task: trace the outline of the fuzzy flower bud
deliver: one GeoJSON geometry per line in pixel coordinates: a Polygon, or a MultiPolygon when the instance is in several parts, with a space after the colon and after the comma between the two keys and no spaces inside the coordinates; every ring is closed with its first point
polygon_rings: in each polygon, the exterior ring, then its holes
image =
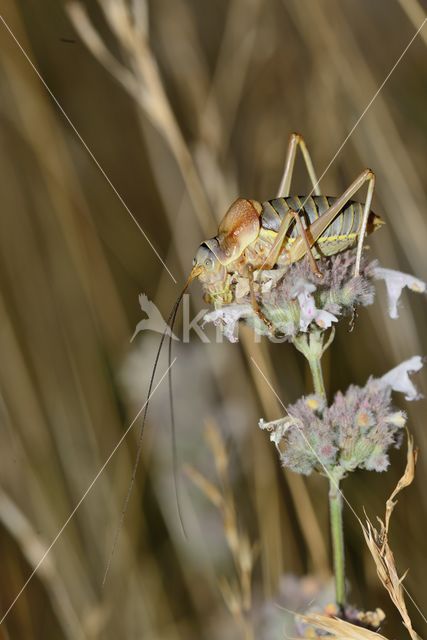
{"type": "Polygon", "coordinates": [[[394,410],[391,400],[392,391],[405,392],[407,400],[413,400],[419,397],[407,373],[420,370],[423,361],[418,355],[399,365],[379,379],[370,378],[364,387],[351,385],[345,393],[338,392],[332,404],[328,407],[320,396],[310,395],[302,398],[288,408],[286,418],[267,423],[261,420],[259,424],[260,428],[270,431],[270,438],[277,448],[283,465],[296,472],[308,475],[314,470],[324,473],[337,473],[342,476],[358,468],[380,472],[385,471],[389,465],[388,450],[391,446],[399,446],[399,433],[405,425],[406,419],[404,412],[394,410]]]}

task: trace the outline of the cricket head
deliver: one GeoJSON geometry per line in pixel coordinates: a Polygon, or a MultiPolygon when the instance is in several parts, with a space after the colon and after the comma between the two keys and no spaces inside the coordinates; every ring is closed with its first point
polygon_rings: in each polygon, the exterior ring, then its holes
{"type": "Polygon", "coordinates": [[[201,243],[199,247],[193,260],[193,270],[200,272],[200,276],[203,273],[214,273],[219,270],[222,265],[210,247],[208,243],[215,242],[215,238],[201,243]]]}
{"type": "Polygon", "coordinates": [[[197,277],[201,283],[205,293],[204,297],[206,302],[212,303],[218,306],[231,302],[231,292],[229,284],[230,278],[226,266],[223,265],[209,246],[216,243],[217,239],[214,239],[203,242],[199,247],[193,261],[193,268],[190,277],[192,279],[197,277]]]}
{"type": "Polygon", "coordinates": [[[241,258],[246,248],[255,241],[259,234],[260,228],[260,215],[262,211],[262,205],[254,200],[238,198],[229,208],[218,227],[218,234],[214,237],[205,241],[200,245],[193,262],[193,267],[190,278],[198,277],[204,287],[206,301],[214,302],[217,306],[231,301],[232,296],[230,290],[230,275],[233,271],[233,263],[241,258]]]}

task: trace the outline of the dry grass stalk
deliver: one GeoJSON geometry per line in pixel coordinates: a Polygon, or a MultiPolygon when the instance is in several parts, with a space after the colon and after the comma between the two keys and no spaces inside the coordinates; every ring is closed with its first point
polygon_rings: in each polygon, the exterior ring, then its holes
{"type": "Polygon", "coordinates": [[[388,537],[391,516],[397,503],[396,497],[403,489],[411,484],[414,478],[415,468],[417,457],[417,450],[414,450],[413,439],[408,432],[408,441],[407,462],[405,470],[396,487],[387,501],[384,521],[377,517],[379,528],[375,527],[370,520],[366,517],[366,525],[360,522],[366,542],[376,565],[377,574],[381,582],[388,592],[391,599],[401,615],[404,624],[413,640],[419,640],[419,636],[414,630],[406,606],[404,594],[403,581],[406,576],[407,572],[399,577],[396,566],[394,556],[389,544],[388,537]]]}
{"type": "MultiPolygon", "coordinates": [[[[10,219],[12,228],[3,233],[5,249],[2,253],[2,290],[8,272],[13,286],[4,299],[8,309],[8,319],[13,321],[13,331],[6,341],[3,329],[2,353],[5,364],[2,379],[2,396],[12,411],[13,431],[26,447],[31,473],[29,479],[20,470],[19,477],[8,469],[9,444],[2,439],[3,461],[2,467],[3,475],[12,483],[14,489],[24,489],[22,498],[17,501],[36,530],[43,524],[44,535],[53,535],[67,505],[73,506],[73,499],[78,497],[85,472],[84,463],[90,471],[109,446],[121,433],[123,404],[119,403],[116,411],[117,389],[110,393],[111,371],[103,372],[102,363],[96,363],[88,346],[93,345],[109,358],[110,363],[117,362],[117,355],[128,338],[129,329],[126,325],[123,308],[130,308],[134,301],[124,294],[128,286],[116,288],[114,281],[108,286],[108,260],[110,251],[105,252],[105,231],[122,239],[113,248],[119,256],[123,248],[124,256],[136,259],[123,234],[114,232],[119,227],[105,214],[99,220],[103,241],[96,250],[95,234],[82,233],[83,218],[92,219],[89,215],[83,215],[74,229],[70,221],[68,199],[75,201],[79,193],[78,182],[86,175],[79,155],[74,166],[71,161],[57,155],[58,145],[70,141],[69,132],[55,126],[57,122],[49,110],[49,121],[31,117],[31,110],[44,104],[44,98],[20,66],[10,65],[12,73],[5,79],[2,104],[4,140],[2,170],[2,200],[3,220],[10,219]],[[40,220],[47,224],[49,211],[55,212],[74,257],[75,270],[66,269],[68,287],[63,287],[63,296],[42,297],[47,287],[36,279],[38,260],[35,250],[29,251],[25,248],[26,260],[22,260],[22,254],[14,250],[15,227],[25,241],[22,216],[27,210],[18,203],[24,194],[31,203],[38,202],[44,189],[49,189],[52,207],[42,197],[40,204],[40,220]],[[28,318],[31,322],[28,340],[37,348],[35,362],[52,362],[52,352],[59,352],[56,334],[49,329],[49,340],[35,339],[35,320],[44,319],[41,312],[58,313],[53,304],[64,311],[61,330],[71,347],[73,370],[81,393],[77,402],[73,384],[63,384],[60,395],[49,376],[39,376],[39,386],[35,386],[31,352],[22,320],[28,318]],[[91,319],[85,306],[89,302],[104,335],[95,337],[92,331],[79,331],[80,350],[76,348],[72,328],[83,319],[87,322],[91,319]],[[79,458],[73,457],[67,441],[59,440],[58,450],[62,457],[48,447],[52,439],[52,426],[58,422],[62,433],[73,432],[73,442],[78,443],[79,458]],[[19,139],[32,148],[31,163],[26,166],[22,148],[10,134],[7,123],[10,116],[20,114],[19,139]],[[32,478],[35,473],[41,483],[46,475],[51,486],[55,487],[54,495],[47,489],[35,501],[32,478]],[[62,402],[66,413],[72,417],[71,428],[58,420],[51,404],[53,399],[56,407],[62,402]],[[56,166],[73,178],[70,186],[57,189],[57,177],[51,166],[56,166]],[[5,167],[14,167],[21,180],[19,191],[14,187],[5,167]],[[72,284],[71,276],[73,272],[76,280],[79,276],[88,298],[78,295],[72,284]],[[100,443],[86,459],[81,458],[83,450],[92,451],[83,439],[89,433],[95,444],[100,443]],[[35,143],[30,131],[41,139],[49,132],[54,136],[42,145],[35,143]],[[26,290],[38,290],[34,306],[29,306],[30,298],[26,290]],[[7,244],[17,256],[8,259],[7,244]],[[39,188],[29,193],[28,181],[39,188]],[[15,91],[16,101],[9,98],[9,89],[15,91]],[[68,489],[64,496],[71,502],[66,502],[62,497],[63,485],[68,489]],[[69,465],[75,466],[75,475],[69,473],[69,465]],[[67,299],[73,300],[69,308],[63,301],[67,299]],[[84,260],[84,247],[90,260],[84,260]],[[72,177],[77,169],[79,181],[72,177]],[[27,277],[29,264],[32,277],[27,277]],[[97,407],[102,407],[101,418],[98,412],[97,407]],[[77,413],[78,408],[89,413],[82,413],[77,413]],[[51,185],[46,179],[51,175],[51,185]],[[11,201],[5,199],[6,192],[11,201]],[[86,355],[79,358],[80,352],[86,355]]],[[[254,139],[256,173],[251,174],[245,167],[247,159],[247,146],[243,146],[243,153],[233,149],[230,164],[238,166],[243,181],[255,178],[254,186],[258,187],[258,178],[264,175],[260,191],[268,195],[268,179],[278,168],[281,145],[279,134],[285,137],[290,127],[299,126],[316,149],[316,159],[323,167],[343,137],[343,129],[349,129],[372,93],[368,80],[362,76],[363,66],[368,66],[377,86],[386,71],[384,65],[394,54],[391,45],[399,45],[399,36],[410,38],[410,25],[405,25],[398,5],[391,6],[385,26],[382,14],[361,12],[357,3],[352,6],[325,4],[325,17],[334,16],[334,20],[320,22],[316,17],[317,6],[322,7],[323,3],[311,3],[309,12],[303,9],[304,3],[284,3],[284,9],[278,2],[276,8],[270,6],[260,17],[259,24],[262,29],[261,45],[256,48],[257,60],[250,67],[251,76],[243,95],[244,113],[239,114],[239,127],[248,140],[254,139]],[[390,52],[376,36],[378,32],[378,27],[387,27],[386,38],[390,45],[390,52]],[[296,8],[300,5],[307,30],[299,26],[295,14],[296,8]],[[348,60],[351,64],[351,73],[337,74],[338,65],[343,66],[348,60]],[[299,100],[287,99],[289,88],[297,88],[299,92],[299,100]],[[284,55],[272,55],[272,51],[277,48],[276,40],[285,46],[284,55]],[[333,88],[341,84],[346,95],[338,94],[333,88]],[[346,19],[340,21],[340,28],[336,27],[337,12],[346,19]],[[253,94],[257,95],[257,101],[250,101],[253,94]],[[358,49],[353,45],[357,36],[358,49]],[[273,78],[273,83],[268,82],[269,77],[273,78]],[[375,54],[384,52],[384,56],[375,54]]],[[[400,189],[402,181],[411,184],[411,176],[420,174],[423,166],[422,119],[418,123],[412,107],[422,103],[422,99],[416,102],[413,90],[422,85],[422,78],[418,84],[416,66],[404,61],[387,89],[382,93],[384,106],[395,119],[396,126],[405,136],[404,145],[392,131],[388,136],[387,123],[390,118],[383,118],[383,108],[376,103],[352,140],[358,141],[352,147],[381,173],[386,175],[384,190],[388,204],[382,203],[387,215],[399,215],[405,210],[407,223],[401,233],[393,235],[392,243],[381,240],[380,248],[395,260],[409,260],[413,265],[418,258],[418,269],[423,267],[423,228],[416,222],[420,215],[412,205],[408,206],[408,192],[400,189]],[[397,161],[399,170],[398,179],[390,179],[397,161]],[[411,105],[409,122],[401,113],[411,105]],[[406,161],[409,154],[413,160],[412,168],[406,161]],[[394,157],[384,149],[385,145],[392,149],[394,157]]],[[[23,31],[18,13],[22,10],[32,43],[36,46],[32,56],[39,64],[66,107],[71,107],[77,123],[88,128],[91,142],[98,148],[97,126],[89,126],[98,123],[99,104],[97,100],[85,101],[85,96],[102,97],[103,77],[91,62],[82,56],[76,66],[76,57],[70,53],[81,45],[59,43],[58,11],[47,11],[47,2],[44,7],[18,0],[9,4],[4,15],[22,37],[23,31]],[[84,94],[86,76],[94,87],[94,93],[84,94]]],[[[132,538],[138,541],[132,556],[132,563],[121,561],[116,575],[111,582],[111,593],[103,593],[102,600],[107,607],[111,601],[111,620],[102,633],[112,637],[134,636],[137,620],[142,627],[139,634],[165,637],[154,618],[163,621],[171,618],[170,610],[175,612],[180,626],[188,608],[180,609],[180,601],[174,593],[169,605],[159,586],[164,583],[163,563],[155,564],[160,545],[155,546],[150,563],[153,578],[147,579],[148,552],[142,544],[138,518],[132,517],[128,525],[132,538]],[[124,597],[132,605],[123,607],[124,597]],[[145,587],[141,598],[141,582],[145,587]],[[116,593],[124,596],[118,601],[116,593]],[[157,616],[151,615],[154,606],[157,616]],[[148,620],[150,629],[145,629],[148,620]],[[122,578],[126,586],[123,590],[122,578]]],[[[105,512],[105,518],[109,517],[104,505],[113,507],[114,495],[123,493],[125,481],[129,474],[129,462],[124,457],[118,462],[111,480],[117,486],[111,486],[109,474],[99,480],[104,486],[102,499],[96,498],[96,508],[90,507],[81,515],[78,527],[84,534],[85,554],[82,549],[78,535],[64,536],[56,553],[62,553],[61,573],[81,619],[92,606],[87,597],[97,580],[93,570],[87,571],[99,556],[102,571],[105,557],[100,540],[100,534],[105,528],[98,519],[105,512]],[[71,571],[65,561],[67,557],[72,558],[68,564],[76,566],[76,571],[71,571]]],[[[405,353],[418,352],[417,338],[423,325],[422,316],[416,326],[410,318],[391,334],[379,323],[373,324],[365,331],[360,325],[359,336],[377,345],[378,352],[372,351],[371,361],[376,362],[375,355],[388,352],[390,360],[398,359],[405,353]],[[376,332],[374,341],[368,331],[376,332]]],[[[279,528],[273,520],[274,514],[268,520],[259,509],[259,525],[265,530],[263,552],[281,572],[280,549],[271,544],[271,540],[283,539],[291,546],[293,533],[284,527],[295,518],[291,511],[279,528]]],[[[51,256],[51,265],[55,272],[64,273],[67,244],[53,236],[53,231],[44,226],[37,227],[32,235],[49,245],[58,247],[57,257],[51,256]]],[[[36,603],[31,616],[32,629],[37,629],[38,611],[43,619],[45,637],[57,636],[57,627],[50,624],[52,614],[48,608],[39,606],[39,600],[32,600],[33,589],[36,596],[43,583],[36,579],[26,594],[29,603],[36,603]]],[[[206,34],[219,38],[218,28],[212,23],[206,27],[207,18],[197,19],[198,2],[184,0],[200,34],[204,54],[208,47],[206,34]]],[[[324,187],[334,190],[339,165],[340,180],[350,178],[351,166],[344,163],[347,155],[343,153],[328,177],[324,187]]],[[[133,7],[135,18],[140,11],[140,17],[135,21],[142,30],[146,28],[145,4],[140,0],[129,0],[128,4],[133,7]]],[[[358,342],[348,345],[349,361],[359,374],[358,342]]],[[[223,88],[230,67],[238,59],[231,50],[232,58],[222,55],[225,60],[224,83],[216,83],[223,88]]],[[[164,12],[177,22],[177,32],[182,28],[175,16],[175,3],[164,3],[164,12]]],[[[425,204],[425,193],[422,185],[413,187],[412,192],[418,203],[425,204]]],[[[287,366],[288,381],[297,379],[301,372],[290,362],[287,366]]],[[[91,204],[93,208],[102,190],[97,191],[95,179],[90,186],[91,204]]],[[[138,151],[143,157],[145,150],[136,134],[129,151],[138,151]]],[[[2,39],[2,63],[4,72],[9,56],[7,43],[2,39]]],[[[232,376],[243,378],[240,371],[235,373],[238,358],[228,364],[227,372],[233,366],[232,376]]],[[[169,629],[167,637],[182,635],[189,638],[194,636],[169,629]]],[[[195,604],[199,603],[198,596],[205,591],[197,586],[193,594],[195,604]]],[[[28,206],[28,219],[35,225],[35,210],[28,206]]],[[[115,99],[116,93],[110,84],[112,102],[116,108],[122,104],[115,99]]],[[[114,126],[108,134],[112,146],[117,140],[114,126]]],[[[119,135],[126,132],[130,118],[124,118],[119,135]]],[[[419,585],[418,597],[422,597],[422,580],[414,576],[414,583],[419,585]]],[[[61,355],[62,370],[57,364],[56,374],[65,371],[66,359],[61,355]]],[[[360,550],[352,549],[354,563],[360,561],[360,550]]],[[[246,26],[241,15],[234,17],[235,25],[246,26]]],[[[421,419],[417,438],[426,438],[421,419]]],[[[128,162],[123,162],[123,175],[130,175],[128,162]]],[[[150,191],[150,183],[142,182],[144,195],[150,191]]],[[[416,62],[417,43],[414,43],[412,62],[416,62]]],[[[24,617],[21,599],[21,607],[16,616],[17,620],[24,617]]],[[[184,65],[185,72],[193,84],[194,77],[184,65]]],[[[235,131],[223,137],[222,148],[235,131]]],[[[413,547],[410,551],[414,554],[422,553],[422,549],[413,547]]],[[[172,60],[177,75],[178,60],[175,56],[172,60]]],[[[184,245],[178,248],[182,257],[188,245],[184,245]]],[[[227,166],[227,178],[233,175],[232,167],[227,166]]],[[[196,624],[195,637],[199,637],[201,626],[196,624]]],[[[422,579],[423,571],[420,563],[416,569],[422,579]]],[[[60,609],[53,604],[55,615],[61,615],[60,609]]],[[[168,233],[176,221],[174,216],[169,224],[168,233]]],[[[222,7],[218,6],[214,12],[220,17],[222,7]]],[[[30,636],[17,630],[15,635],[26,637],[30,636]]],[[[259,505],[266,495],[260,491],[259,505]]],[[[199,166],[201,174],[205,175],[208,170],[199,166]]],[[[369,365],[364,358],[363,371],[369,365]]],[[[425,28],[419,37],[426,37],[425,28]]],[[[179,198],[172,198],[173,207],[179,198]]],[[[249,399],[245,399],[249,413],[249,399]]],[[[248,476],[249,484],[255,476],[248,476]]],[[[301,510],[301,499],[296,504],[301,510]]],[[[80,204],[74,206],[76,214],[80,204]]],[[[182,94],[188,91],[183,85],[182,94]]],[[[238,45],[242,39],[235,37],[238,45]]],[[[275,486],[272,479],[270,491],[275,486]]],[[[223,101],[223,94],[216,97],[223,101]]],[[[159,233],[166,231],[159,226],[159,233]]],[[[166,197],[164,188],[161,197],[166,197]]],[[[306,529],[313,529],[308,523],[306,529]]],[[[133,156],[126,155],[127,161],[133,156]]],[[[148,270],[147,278],[153,271],[148,270]]],[[[308,522],[305,514],[303,522],[308,522]]],[[[377,499],[372,495],[371,502],[377,499]]],[[[415,3],[408,0],[407,5],[415,3]]],[[[411,535],[410,528],[406,535],[411,535]]],[[[423,507],[421,503],[420,518],[423,507]]]]}
{"type": "Polygon", "coordinates": [[[380,634],[358,626],[338,618],[328,617],[330,616],[314,613],[297,616],[303,622],[329,634],[338,640],[386,640],[386,638],[380,634]]]}
{"type": "MultiPolygon", "coordinates": [[[[207,235],[212,231],[213,209],[218,210],[218,205],[223,199],[228,204],[235,195],[234,181],[229,174],[225,175],[217,156],[228,147],[231,133],[224,128],[232,126],[243,89],[242,81],[247,70],[258,24],[257,17],[260,6],[259,0],[253,0],[249,3],[237,2],[230,6],[229,19],[236,25],[229,25],[226,30],[218,64],[210,90],[207,95],[205,108],[199,119],[199,134],[194,146],[197,153],[193,153],[186,141],[169,100],[154,52],[151,47],[148,20],[147,2],[129,4],[122,0],[99,2],[100,7],[120,49],[121,57],[115,56],[108,47],[82,4],[75,0],[66,5],[72,23],[89,50],[134,99],[148,119],[166,141],[178,166],[194,211],[203,233],[207,235]],[[218,124],[222,137],[222,145],[217,142],[210,144],[206,141],[206,118],[214,112],[216,106],[218,124]],[[224,106],[225,76],[230,77],[231,65],[236,69],[235,74],[240,79],[229,84],[228,93],[227,122],[221,122],[218,105],[224,106]],[[230,47],[237,41],[242,42],[233,56],[229,53],[230,47]],[[204,167],[201,157],[208,161],[204,167]],[[136,14],[136,4],[141,5],[136,14]]],[[[286,476],[300,526],[316,572],[323,573],[327,571],[327,554],[313,505],[304,482],[301,478],[287,474],[286,476]]],[[[281,570],[281,562],[278,542],[283,533],[278,516],[272,516],[275,520],[275,527],[263,517],[258,520],[263,541],[262,550],[265,573],[269,575],[270,589],[275,590],[281,570]]],[[[254,354],[252,341],[245,341],[244,346],[248,362],[254,354]]],[[[176,214],[174,210],[173,219],[175,224],[176,214]]],[[[268,361],[268,370],[273,369],[268,361]]]]}
{"type": "Polygon", "coordinates": [[[99,4],[111,31],[116,38],[124,58],[128,62],[129,68],[112,54],[91,22],[86,10],[80,2],[70,2],[67,7],[70,18],[80,36],[94,56],[111,74],[137,102],[152,124],[167,141],[178,164],[195,212],[200,218],[201,224],[211,216],[211,210],[190,151],[185,141],[168,99],[155,57],[150,46],[148,36],[148,24],[145,20],[143,28],[134,20],[133,15],[124,0],[118,0],[99,4]]]}
{"type": "MultiPolygon", "coordinates": [[[[6,492],[0,489],[0,521],[19,544],[27,561],[32,568],[36,567],[41,557],[46,553],[47,545],[36,531],[28,519],[6,492]]],[[[55,606],[60,614],[57,619],[62,626],[64,637],[72,640],[85,637],[85,629],[80,620],[67,590],[67,586],[52,557],[47,557],[45,562],[40,567],[38,575],[43,582],[55,606]]]]}
{"type": "MultiPolygon", "coordinates": [[[[426,14],[421,4],[418,0],[398,0],[401,7],[406,14],[408,18],[412,23],[415,29],[418,29],[423,22],[426,17],[426,14]]],[[[427,34],[423,28],[420,32],[420,36],[427,45],[427,34]]]]}
{"type": "Polygon", "coordinates": [[[219,587],[225,603],[228,609],[242,630],[243,637],[247,640],[253,639],[253,631],[249,616],[252,604],[252,572],[257,553],[256,549],[257,545],[251,544],[248,535],[239,528],[236,515],[235,503],[228,472],[229,466],[229,459],[219,428],[211,421],[206,423],[205,437],[213,456],[220,483],[220,489],[198,471],[189,465],[185,469],[187,475],[193,482],[221,513],[225,537],[233,559],[238,579],[233,583],[224,577],[219,580],[219,587]]]}

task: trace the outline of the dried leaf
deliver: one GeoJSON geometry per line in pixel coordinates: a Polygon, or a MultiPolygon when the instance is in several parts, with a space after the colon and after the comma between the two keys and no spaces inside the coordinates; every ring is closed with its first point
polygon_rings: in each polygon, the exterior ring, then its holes
{"type": "Polygon", "coordinates": [[[216,470],[222,482],[226,476],[228,465],[228,457],[222,436],[220,430],[214,421],[211,419],[206,421],[205,430],[205,438],[212,452],[214,458],[216,470]]]}
{"type": "Polygon", "coordinates": [[[218,585],[226,605],[231,614],[235,617],[240,617],[242,614],[242,607],[241,596],[237,585],[234,586],[224,577],[219,580],[218,585]]]}
{"type": "Polygon", "coordinates": [[[388,592],[391,599],[401,615],[404,624],[413,640],[420,640],[413,628],[406,606],[404,594],[403,581],[406,576],[407,571],[399,578],[393,554],[388,541],[388,536],[390,524],[390,519],[397,501],[395,499],[402,489],[410,485],[413,481],[417,454],[414,450],[412,438],[408,432],[408,443],[407,462],[404,474],[399,481],[387,502],[384,522],[378,517],[379,527],[375,527],[367,517],[365,525],[360,521],[365,540],[375,563],[378,577],[385,588],[388,592]]]}
{"type": "Polygon", "coordinates": [[[316,613],[310,613],[312,614],[300,615],[297,617],[307,624],[312,626],[320,630],[325,631],[330,634],[335,638],[339,640],[388,640],[380,634],[358,626],[343,620],[316,613]]]}
{"type": "Polygon", "coordinates": [[[391,515],[397,502],[396,497],[401,491],[412,483],[415,475],[415,468],[418,454],[418,450],[413,448],[413,439],[408,433],[408,441],[407,462],[404,474],[400,479],[391,495],[387,501],[386,506],[385,526],[387,531],[388,532],[391,515]]]}

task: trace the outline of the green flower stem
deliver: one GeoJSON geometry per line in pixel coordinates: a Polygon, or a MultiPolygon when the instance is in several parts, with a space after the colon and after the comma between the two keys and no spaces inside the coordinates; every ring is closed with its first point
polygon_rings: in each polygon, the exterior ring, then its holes
{"type": "Polygon", "coordinates": [[[332,541],[333,558],[335,582],[336,600],[337,605],[342,609],[345,604],[345,566],[344,543],[343,529],[342,506],[342,495],[339,486],[339,480],[334,479],[332,475],[330,479],[329,501],[330,509],[331,537],[332,541]]]}
{"type": "Polygon", "coordinates": [[[321,359],[324,352],[328,347],[332,341],[334,336],[334,330],[332,329],[327,343],[323,345],[323,336],[321,331],[313,329],[309,334],[301,333],[294,338],[294,344],[299,351],[305,356],[309,364],[313,380],[314,388],[314,392],[326,400],[326,394],[321,363],[321,359]]]}
{"type": "MultiPolygon", "coordinates": [[[[330,484],[329,497],[331,536],[337,605],[342,609],[345,604],[345,566],[342,505],[342,496],[339,486],[341,475],[332,472],[329,476],[330,484]]],[[[323,344],[323,336],[321,331],[312,330],[310,334],[300,334],[294,338],[295,347],[306,357],[309,364],[313,381],[314,393],[327,400],[322,368],[321,359],[324,352],[330,345],[334,338],[334,330],[332,329],[327,341],[323,344]]]]}
{"type": "Polygon", "coordinates": [[[307,357],[310,368],[313,380],[314,390],[315,394],[319,395],[326,399],[326,394],[321,363],[321,356],[316,356],[312,357],[307,357]]]}

